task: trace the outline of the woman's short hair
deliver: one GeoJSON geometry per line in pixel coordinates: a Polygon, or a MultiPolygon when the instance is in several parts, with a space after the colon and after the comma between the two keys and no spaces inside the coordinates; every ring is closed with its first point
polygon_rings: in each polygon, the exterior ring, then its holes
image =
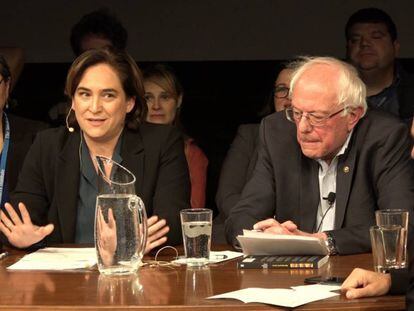
{"type": "MultiPolygon", "coordinates": [[[[144,81],[153,83],[157,85],[170,94],[180,105],[179,101],[182,99],[183,93],[183,88],[173,69],[167,65],[163,64],[156,64],[145,69],[143,73],[144,81]]],[[[176,126],[179,121],[180,115],[180,109],[177,109],[174,123],[176,126]]]]}
{"type": "Polygon", "coordinates": [[[351,65],[338,59],[331,57],[313,57],[303,56],[298,60],[296,68],[292,74],[289,96],[291,96],[297,82],[304,72],[315,65],[324,65],[339,68],[340,74],[338,81],[338,104],[343,105],[344,108],[353,108],[362,107],[365,113],[367,109],[366,96],[366,87],[360,78],[356,69],[351,65]]]}
{"type": "Polygon", "coordinates": [[[172,68],[167,65],[163,64],[156,64],[145,69],[143,73],[144,81],[148,81],[152,82],[156,84],[169,93],[177,100],[183,93],[183,89],[181,84],[177,77],[172,68]]]}
{"type": "MultiPolygon", "coordinates": [[[[133,58],[127,52],[110,48],[104,48],[102,49],[95,49],[89,50],[80,55],[73,63],[70,68],[67,77],[65,89],[65,94],[72,100],[78,86],[86,70],[95,65],[102,64],[106,64],[113,68],[118,75],[127,98],[135,98],[135,104],[132,110],[126,116],[125,123],[127,128],[132,129],[137,129],[143,120],[146,113],[147,107],[145,103],[144,94],[143,80],[141,72],[133,58]]],[[[71,114],[68,121],[70,126],[78,127],[75,116],[71,114]]]]}

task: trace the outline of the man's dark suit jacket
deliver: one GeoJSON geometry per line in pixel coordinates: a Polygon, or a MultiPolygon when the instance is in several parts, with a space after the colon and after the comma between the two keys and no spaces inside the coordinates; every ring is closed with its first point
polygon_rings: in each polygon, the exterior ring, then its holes
{"type": "MultiPolygon", "coordinates": [[[[46,238],[46,243],[73,243],[75,239],[80,173],[80,161],[79,157],[80,137],[79,131],[70,134],[65,127],[52,129],[39,133],[27,156],[14,193],[12,197],[13,206],[17,208],[17,202],[25,202],[33,222],[38,225],[53,223],[55,227],[53,233],[46,238]]],[[[182,137],[177,130],[169,126],[142,124],[137,132],[125,129],[122,136],[121,156],[123,160],[122,164],[136,176],[135,193],[141,197],[145,204],[148,216],[155,215],[165,219],[170,228],[167,244],[177,244],[182,241],[180,220],[179,213],[181,209],[188,208],[190,199],[188,170],[184,152],[182,137]]]]}
{"type": "MultiPolygon", "coordinates": [[[[369,111],[358,123],[354,130],[347,150],[338,159],[336,194],[335,229],[331,232],[336,242],[337,249],[340,254],[348,254],[370,251],[369,226],[375,224],[374,212],[379,209],[396,208],[408,209],[413,215],[414,195],[414,174],[413,163],[410,158],[410,144],[407,126],[394,117],[378,111],[369,111]]],[[[316,227],[316,216],[319,200],[318,162],[304,156],[296,139],[296,125],[287,121],[284,112],[270,115],[263,120],[260,129],[260,143],[258,159],[253,175],[245,187],[239,202],[232,210],[226,224],[226,235],[229,242],[235,243],[235,238],[244,228],[251,229],[254,223],[272,217],[281,222],[292,220],[302,231],[313,232],[316,227]]]]}
{"type": "Polygon", "coordinates": [[[11,114],[7,114],[10,125],[10,142],[6,167],[6,178],[8,185],[9,192],[11,192],[15,189],[17,182],[19,173],[23,165],[25,157],[33,142],[38,131],[48,128],[47,124],[37,121],[27,119],[11,114]]]}

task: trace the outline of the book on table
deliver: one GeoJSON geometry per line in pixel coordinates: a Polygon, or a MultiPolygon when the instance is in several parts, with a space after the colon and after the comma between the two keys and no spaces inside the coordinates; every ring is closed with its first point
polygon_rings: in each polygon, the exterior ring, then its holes
{"type": "Polygon", "coordinates": [[[312,269],[317,269],[321,267],[328,262],[329,256],[327,255],[323,256],[313,255],[294,256],[284,255],[248,255],[241,260],[237,264],[238,268],[243,269],[250,269],[248,268],[257,269],[279,269],[287,268],[312,269]]]}

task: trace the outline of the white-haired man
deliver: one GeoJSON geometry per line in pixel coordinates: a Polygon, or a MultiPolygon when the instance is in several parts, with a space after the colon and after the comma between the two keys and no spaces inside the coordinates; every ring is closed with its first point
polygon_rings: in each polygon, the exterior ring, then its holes
{"type": "Polygon", "coordinates": [[[305,59],[293,73],[290,87],[292,107],[281,113],[276,113],[264,119],[260,129],[260,144],[257,163],[252,176],[246,185],[238,203],[232,210],[226,222],[226,234],[229,242],[236,243],[235,237],[245,228],[252,228],[277,234],[292,234],[318,237],[325,240],[331,254],[349,254],[370,251],[369,226],[374,224],[374,210],[389,208],[405,208],[411,211],[414,198],[414,171],[410,156],[410,141],[407,127],[396,118],[385,113],[377,111],[366,112],[366,93],[365,86],[352,66],[334,58],[317,57],[305,59]]]}

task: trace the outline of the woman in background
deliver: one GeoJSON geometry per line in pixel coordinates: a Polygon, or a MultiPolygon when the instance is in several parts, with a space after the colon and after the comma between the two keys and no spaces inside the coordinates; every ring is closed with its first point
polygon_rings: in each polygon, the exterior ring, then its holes
{"type": "MultiPolygon", "coordinates": [[[[216,196],[216,202],[219,212],[219,220],[215,220],[219,223],[224,222],[229,215],[231,209],[237,204],[244,186],[251,177],[257,158],[259,130],[260,124],[244,124],[239,126],[236,136],[232,143],[224,161],[221,171],[218,188],[216,196]]],[[[282,111],[290,105],[289,94],[290,76],[293,71],[293,62],[292,65],[289,64],[283,69],[279,73],[274,84],[273,97],[272,105],[266,114],[276,111],[277,112],[282,111]]]]}
{"type": "MultiPolygon", "coordinates": [[[[179,119],[183,96],[183,90],[181,84],[171,69],[162,64],[158,64],[144,71],[144,78],[145,98],[147,103],[148,109],[146,121],[150,123],[163,124],[172,124],[182,129],[179,119]]],[[[208,160],[204,153],[196,144],[193,139],[184,134],[184,139],[185,145],[184,149],[188,165],[191,184],[191,208],[204,208],[206,199],[205,197],[208,160]]]]}
{"type": "Polygon", "coordinates": [[[98,194],[96,165],[93,160],[97,154],[111,158],[131,171],[136,176],[135,189],[144,202],[148,216],[148,239],[146,252],[164,243],[168,240],[169,244],[178,244],[182,242],[179,210],[189,207],[189,181],[181,136],[174,127],[164,127],[142,123],[144,118],[146,107],[141,73],[135,62],[127,53],[108,49],[87,50],[73,62],[67,77],[65,92],[71,101],[71,109],[68,114],[67,127],[51,129],[38,135],[27,155],[15,192],[11,198],[11,204],[5,204],[8,216],[2,211],[0,215],[0,229],[11,245],[20,248],[43,246],[45,244],[68,243],[94,243],[95,202],[98,194]],[[20,215],[15,210],[19,209],[20,215]]]}

